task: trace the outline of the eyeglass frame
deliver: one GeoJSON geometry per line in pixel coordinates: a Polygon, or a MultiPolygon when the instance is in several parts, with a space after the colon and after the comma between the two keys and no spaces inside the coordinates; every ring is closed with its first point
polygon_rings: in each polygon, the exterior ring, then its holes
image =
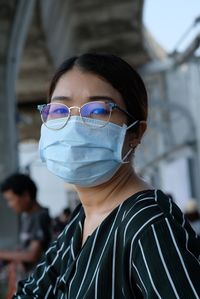
{"type": "MultiPolygon", "coordinates": [[[[52,130],[59,130],[65,127],[66,126],[69,119],[71,115],[71,109],[77,108],[79,110],[79,114],[81,117],[82,118],[81,112],[81,108],[85,105],[90,103],[92,102],[87,102],[83,105],[81,107],[75,106],[68,107],[66,104],[61,103],[57,102],[52,102],[54,103],[43,104],[37,105],[37,109],[40,112],[42,121],[46,127],[52,130]],[[51,105],[52,104],[60,104],[66,106],[69,111],[69,116],[68,116],[66,121],[64,125],[60,128],[56,129],[50,128],[48,127],[43,119],[42,115],[42,111],[45,106],[51,105]]],[[[129,112],[124,109],[120,107],[115,103],[114,103],[111,101],[105,103],[109,104],[111,108],[110,113],[110,117],[111,115],[111,114],[114,109],[118,109],[121,112],[125,114],[130,118],[134,120],[136,120],[136,118],[129,113],[129,112]]],[[[95,102],[100,102],[104,103],[106,102],[101,101],[97,101],[95,102]]],[[[103,127],[107,125],[107,123],[103,126],[101,127],[103,127]]],[[[109,118],[108,123],[110,119],[111,118],[109,118]]],[[[91,101],[94,102],[96,101],[91,101]]],[[[84,121],[83,122],[84,124],[84,121]]]]}

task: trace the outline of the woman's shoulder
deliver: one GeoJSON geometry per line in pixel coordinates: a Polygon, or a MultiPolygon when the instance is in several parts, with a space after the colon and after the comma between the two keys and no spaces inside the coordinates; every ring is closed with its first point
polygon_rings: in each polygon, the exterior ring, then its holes
{"type": "Polygon", "coordinates": [[[142,214],[148,213],[149,214],[157,212],[161,212],[166,215],[174,213],[181,213],[180,209],[178,207],[173,201],[171,197],[166,194],[161,190],[157,189],[149,189],[151,190],[147,190],[141,191],[136,193],[126,200],[124,207],[127,211],[126,215],[130,217],[136,216],[140,213],[140,219],[142,214]]]}
{"type": "Polygon", "coordinates": [[[154,189],[155,190],[147,190],[134,195],[130,197],[124,207],[124,211],[123,220],[121,224],[121,230],[129,240],[136,240],[142,236],[148,229],[156,224],[159,228],[168,223],[172,223],[173,226],[181,230],[186,229],[188,232],[191,231],[190,227],[184,216],[184,215],[180,209],[172,199],[171,196],[169,196],[162,191],[154,189]]]}
{"type": "MultiPolygon", "coordinates": [[[[171,203],[171,199],[163,192],[160,190],[153,189],[151,190],[147,190],[139,192],[127,199],[124,205],[123,210],[123,216],[121,226],[125,231],[125,232],[130,234],[130,237],[136,234],[141,233],[154,223],[160,221],[164,220],[166,218],[171,218],[175,216],[171,213],[175,213],[175,209],[179,211],[175,204],[171,203]]],[[[177,211],[176,211],[177,215],[178,215],[177,211]]]]}
{"type": "MultiPolygon", "coordinates": [[[[147,214],[150,215],[150,213],[160,212],[160,210],[158,202],[158,194],[157,190],[146,190],[135,193],[124,202],[124,208],[123,206],[124,212],[124,220],[126,221],[130,221],[131,219],[135,221],[137,218],[141,220],[143,216],[143,215],[147,214]]],[[[159,196],[160,198],[160,193],[159,196]]]]}

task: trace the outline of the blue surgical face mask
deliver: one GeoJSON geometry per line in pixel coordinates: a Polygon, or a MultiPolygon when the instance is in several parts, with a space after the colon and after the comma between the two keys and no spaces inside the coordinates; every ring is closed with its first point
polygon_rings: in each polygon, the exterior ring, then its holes
{"type": "MultiPolygon", "coordinates": [[[[111,179],[123,163],[127,163],[125,160],[132,150],[131,148],[126,155],[122,159],[122,150],[127,129],[138,123],[138,121],[127,127],[126,125],[120,126],[110,122],[102,127],[102,121],[88,118],[83,122],[80,116],[71,116],[65,127],[59,130],[54,130],[48,129],[43,123],[41,130],[41,136],[39,144],[39,150],[42,161],[46,163],[48,170],[61,178],[65,181],[72,184],[88,187],[99,185],[111,179]]],[[[59,120],[53,120],[56,127],[59,120]]]]}

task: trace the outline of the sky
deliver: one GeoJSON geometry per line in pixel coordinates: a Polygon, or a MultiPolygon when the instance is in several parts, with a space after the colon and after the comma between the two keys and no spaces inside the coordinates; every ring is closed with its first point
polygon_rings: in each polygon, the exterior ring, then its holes
{"type": "MultiPolygon", "coordinates": [[[[199,15],[200,18],[200,0],[145,0],[144,2],[143,21],[150,31],[165,50],[170,53],[175,49],[177,44],[182,37],[192,25],[194,21],[199,15]]],[[[199,32],[200,34],[200,21],[196,26],[192,28],[186,39],[185,39],[176,50],[183,51],[186,47],[199,32]]]]}

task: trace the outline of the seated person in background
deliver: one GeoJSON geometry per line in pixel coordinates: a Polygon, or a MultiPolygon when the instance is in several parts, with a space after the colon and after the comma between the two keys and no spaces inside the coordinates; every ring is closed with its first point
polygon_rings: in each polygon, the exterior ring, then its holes
{"type": "Polygon", "coordinates": [[[53,219],[52,218],[52,223],[53,237],[54,239],[62,232],[69,220],[71,215],[71,211],[70,208],[66,207],[68,208],[64,208],[60,215],[59,215],[53,219]]]}
{"type": "Polygon", "coordinates": [[[60,218],[61,223],[63,224],[63,228],[65,227],[69,220],[71,215],[71,212],[70,207],[69,209],[68,207],[64,209],[61,214],[59,218],[60,218]]]}
{"type": "Polygon", "coordinates": [[[30,177],[24,174],[17,173],[10,176],[1,184],[1,191],[8,204],[14,211],[20,215],[19,238],[19,247],[14,250],[0,250],[0,261],[10,265],[10,270],[15,264],[15,270],[20,268],[20,278],[22,278],[24,274],[28,273],[40,259],[43,253],[47,248],[51,239],[51,220],[49,214],[48,209],[41,206],[36,200],[37,192],[37,187],[30,177]]]}
{"type": "Polygon", "coordinates": [[[200,214],[197,202],[197,200],[192,198],[190,199],[189,199],[186,205],[185,214],[186,217],[189,221],[192,227],[199,236],[200,234],[200,214]]]}

